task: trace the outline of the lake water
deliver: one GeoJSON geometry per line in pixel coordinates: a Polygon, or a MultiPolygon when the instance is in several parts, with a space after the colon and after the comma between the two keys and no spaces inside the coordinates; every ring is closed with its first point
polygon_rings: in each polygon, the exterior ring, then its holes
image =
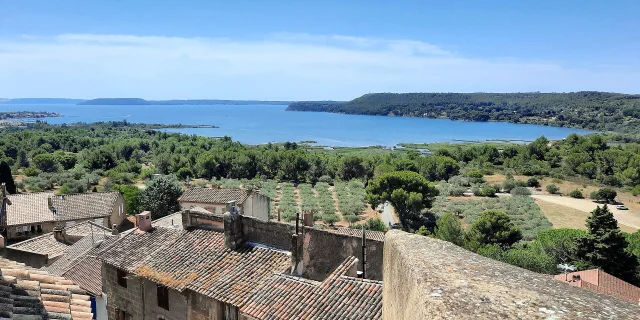
{"type": "Polygon", "coordinates": [[[168,131],[217,137],[229,135],[234,140],[249,144],[261,144],[270,142],[301,141],[315,140],[319,145],[336,146],[370,146],[375,145],[392,146],[402,142],[409,143],[448,142],[455,140],[473,140],[508,139],[533,140],[543,135],[550,139],[562,139],[572,133],[587,134],[591,131],[575,129],[497,122],[466,122],[441,119],[352,115],[312,112],[295,112],[285,111],[286,106],[260,105],[204,105],[154,106],[143,105],[137,106],[85,106],[56,104],[20,105],[0,104],[0,111],[45,111],[61,113],[65,117],[45,119],[52,124],[84,122],[115,121],[125,120],[137,123],[184,124],[203,124],[220,126],[220,128],[178,129],[168,131]]]}

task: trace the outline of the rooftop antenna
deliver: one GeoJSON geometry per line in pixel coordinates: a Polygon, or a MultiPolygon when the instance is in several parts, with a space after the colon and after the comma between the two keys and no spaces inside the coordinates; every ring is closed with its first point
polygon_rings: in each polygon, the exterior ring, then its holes
{"type": "Polygon", "coordinates": [[[365,233],[366,231],[363,225],[362,230],[362,278],[365,279],[366,279],[366,235],[365,233]]]}
{"type": "Polygon", "coordinates": [[[568,281],[568,275],[567,277],[568,271],[574,272],[578,269],[573,265],[569,265],[565,263],[563,264],[558,264],[557,267],[560,270],[564,271],[565,275],[565,281],[568,281]]]}

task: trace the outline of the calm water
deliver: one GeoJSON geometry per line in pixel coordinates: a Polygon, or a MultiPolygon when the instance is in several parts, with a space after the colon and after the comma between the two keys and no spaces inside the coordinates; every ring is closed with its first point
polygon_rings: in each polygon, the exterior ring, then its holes
{"type": "Polygon", "coordinates": [[[231,136],[234,140],[249,144],[261,144],[271,142],[298,141],[312,140],[321,145],[336,146],[365,146],[378,145],[391,146],[403,142],[411,143],[446,142],[456,139],[461,140],[513,139],[532,140],[543,135],[550,139],[561,139],[572,133],[585,134],[590,131],[575,129],[530,125],[490,122],[466,122],[437,119],[351,115],[311,112],[285,112],[286,106],[248,105],[221,105],[143,106],[88,106],[66,105],[6,105],[0,105],[0,111],[47,111],[60,113],[65,116],[60,118],[47,118],[48,122],[53,124],[83,122],[114,121],[126,120],[130,122],[143,123],[180,124],[203,124],[216,125],[221,128],[209,129],[179,129],[170,131],[207,136],[231,136]]]}

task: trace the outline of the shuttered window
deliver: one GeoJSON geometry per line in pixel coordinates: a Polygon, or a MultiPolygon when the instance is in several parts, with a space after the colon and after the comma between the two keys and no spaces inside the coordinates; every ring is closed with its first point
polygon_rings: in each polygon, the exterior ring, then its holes
{"type": "Polygon", "coordinates": [[[168,289],[167,287],[158,285],[157,288],[157,294],[158,306],[167,310],[169,310],[169,302],[168,289]]]}

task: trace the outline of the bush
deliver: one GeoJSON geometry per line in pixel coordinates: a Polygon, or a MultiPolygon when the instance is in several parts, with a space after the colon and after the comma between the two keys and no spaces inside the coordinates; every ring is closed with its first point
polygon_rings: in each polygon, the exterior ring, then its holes
{"type": "Polygon", "coordinates": [[[572,190],[569,194],[570,197],[578,199],[583,199],[584,197],[582,191],[578,189],[572,190]]]}
{"type": "Polygon", "coordinates": [[[333,180],[330,176],[326,175],[325,175],[318,177],[318,182],[326,183],[331,185],[332,183],[333,185],[333,180]]]}
{"type": "Polygon", "coordinates": [[[512,189],[510,193],[515,196],[526,196],[531,195],[531,191],[525,187],[516,187],[512,189]]]}
{"type": "Polygon", "coordinates": [[[521,180],[516,180],[515,183],[516,187],[527,187],[527,183],[525,181],[521,180]]]}
{"type": "Polygon", "coordinates": [[[599,195],[598,191],[594,191],[590,193],[589,198],[593,200],[598,201],[600,200],[600,193],[599,195]]]}
{"type": "Polygon", "coordinates": [[[360,221],[360,217],[356,215],[346,215],[345,217],[344,215],[344,220],[346,220],[349,224],[353,224],[359,221],[360,221]]]}
{"type": "Polygon", "coordinates": [[[496,192],[496,191],[493,187],[489,186],[483,186],[485,187],[481,187],[479,191],[479,196],[486,197],[494,197],[496,192]]]}
{"type": "Polygon", "coordinates": [[[531,177],[526,182],[527,186],[530,187],[538,188],[540,187],[540,183],[537,178],[531,177]]]}
{"type": "Polygon", "coordinates": [[[22,173],[26,176],[29,177],[34,177],[38,175],[38,170],[33,167],[29,167],[25,169],[24,169],[22,173]]]}
{"type": "Polygon", "coordinates": [[[559,190],[559,189],[556,185],[552,184],[546,186],[546,190],[551,194],[556,194],[559,190]]]}
{"type": "Polygon", "coordinates": [[[512,192],[510,191],[516,187],[516,183],[515,180],[511,179],[508,179],[504,181],[502,185],[502,189],[507,193],[512,192]]]}
{"type": "Polygon", "coordinates": [[[323,214],[322,217],[322,221],[326,224],[332,226],[337,222],[341,220],[340,219],[338,215],[334,214],[323,214]]]}
{"type": "Polygon", "coordinates": [[[603,200],[608,202],[610,203],[614,202],[617,195],[617,193],[614,189],[610,188],[601,188],[598,192],[599,200],[603,200]]]}
{"type": "Polygon", "coordinates": [[[632,194],[635,196],[636,196],[640,195],[640,185],[636,185],[632,190],[632,194]]]}

